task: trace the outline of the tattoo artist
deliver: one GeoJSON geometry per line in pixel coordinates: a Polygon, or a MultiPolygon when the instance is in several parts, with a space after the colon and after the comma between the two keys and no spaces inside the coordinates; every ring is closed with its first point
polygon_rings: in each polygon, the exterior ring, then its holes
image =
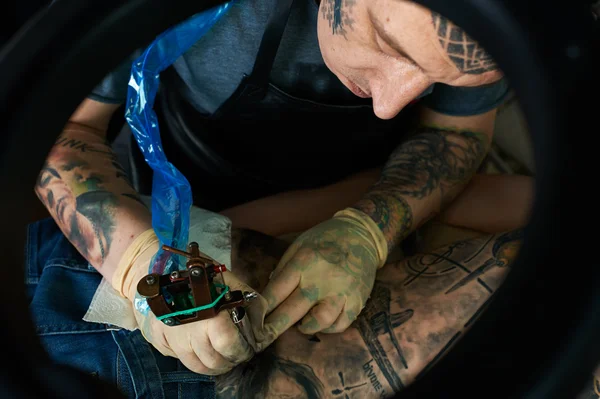
{"type": "MultiPolygon", "coordinates": [[[[332,208],[324,194],[318,206],[319,220],[304,221],[313,227],[301,235],[285,254],[265,291],[263,342],[266,346],[298,321],[301,332],[340,332],[347,328],[362,310],[374,284],[376,270],[383,265],[389,252],[425,221],[439,213],[467,184],[486,154],[491,139],[496,110],[508,93],[507,84],[493,61],[477,43],[447,19],[408,0],[281,0],[261,2],[240,1],[193,47],[160,76],[162,84],[156,106],[165,154],[192,184],[195,205],[228,215],[237,205],[274,194],[308,191],[325,194],[327,187],[366,174],[370,190],[362,197],[360,189],[350,189],[346,208],[332,208]]],[[[71,243],[123,295],[133,302],[136,282],[148,271],[148,262],[159,247],[152,229],[150,212],[139,199],[138,191],[150,190],[143,186],[144,164],[132,154],[136,184],[135,190],[106,139],[109,122],[126,98],[131,63],[130,59],[104,79],[74,113],[48,157],[35,191],[71,243]]],[[[253,354],[224,312],[215,318],[169,329],[151,315],[135,314],[144,337],[163,354],[177,357],[191,370],[205,374],[222,374],[253,354]]],[[[273,209],[273,223],[291,216],[273,209]]]]}

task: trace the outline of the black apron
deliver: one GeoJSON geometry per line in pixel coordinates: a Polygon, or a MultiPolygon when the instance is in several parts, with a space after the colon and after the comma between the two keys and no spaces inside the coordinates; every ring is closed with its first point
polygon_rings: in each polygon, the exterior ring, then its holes
{"type": "MultiPolygon", "coordinates": [[[[383,120],[374,116],[371,99],[358,99],[352,105],[338,105],[324,104],[291,96],[269,82],[269,77],[289,15],[293,0],[280,0],[273,11],[262,39],[252,73],[244,77],[234,94],[212,115],[202,115],[184,96],[187,87],[174,70],[169,69],[161,74],[161,88],[158,94],[155,109],[161,131],[161,137],[166,156],[188,179],[192,188],[195,205],[215,211],[284,191],[314,188],[334,183],[352,174],[383,165],[402,138],[412,120],[411,106],[407,107],[395,119],[383,120]]],[[[145,168],[139,164],[139,153],[136,169],[145,168]]]]}

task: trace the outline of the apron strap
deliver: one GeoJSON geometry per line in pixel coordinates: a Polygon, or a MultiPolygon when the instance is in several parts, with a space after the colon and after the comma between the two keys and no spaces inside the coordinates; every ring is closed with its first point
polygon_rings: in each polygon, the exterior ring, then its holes
{"type": "Polygon", "coordinates": [[[221,119],[227,116],[233,108],[247,102],[254,102],[261,101],[265,96],[267,92],[271,70],[286,26],[291,9],[294,0],[277,0],[276,4],[271,14],[262,38],[252,71],[250,75],[245,75],[242,81],[236,90],[216,111],[211,117],[211,119],[221,119]]]}
{"type": "Polygon", "coordinates": [[[277,0],[276,5],[271,14],[262,38],[253,69],[248,79],[248,83],[258,88],[267,88],[269,81],[270,73],[288,20],[292,5],[294,0],[277,0]]]}

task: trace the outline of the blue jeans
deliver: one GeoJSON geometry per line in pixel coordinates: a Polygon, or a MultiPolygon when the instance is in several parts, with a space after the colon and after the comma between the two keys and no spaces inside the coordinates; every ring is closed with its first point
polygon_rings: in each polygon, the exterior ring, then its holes
{"type": "Polygon", "coordinates": [[[44,219],[28,226],[26,249],[25,280],[31,317],[42,345],[54,362],[70,366],[92,375],[117,387],[126,397],[139,398],[215,398],[214,378],[189,371],[179,360],[162,355],[146,342],[139,330],[133,332],[110,325],[86,322],[82,319],[102,278],[77,251],[65,237],[52,219],[44,219]]]}

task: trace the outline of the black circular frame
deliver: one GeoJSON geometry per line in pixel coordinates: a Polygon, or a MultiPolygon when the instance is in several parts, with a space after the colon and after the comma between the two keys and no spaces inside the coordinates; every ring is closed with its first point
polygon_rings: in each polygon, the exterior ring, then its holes
{"type": "MultiPolygon", "coordinates": [[[[595,204],[591,200],[595,187],[592,167],[594,138],[600,131],[594,120],[598,118],[600,85],[599,36],[590,11],[590,1],[571,1],[558,7],[548,2],[515,0],[417,0],[421,4],[446,16],[464,29],[490,52],[507,76],[519,100],[532,133],[536,166],[536,197],[524,244],[509,276],[477,323],[435,367],[398,396],[405,398],[452,398],[457,397],[573,399],[600,360],[600,293],[597,289],[600,274],[592,236],[579,229],[579,222],[594,223],[595,204]]],[[[0,303],[4,326],[0,329],[5,365],[0,375],[3,397],[115,397],[119,394],[93,378],[51,363],[41,346],[30,321],[23,288],[23,252],[27,211],[34,205],[33,184],[49,150],[73,110],[91,90],[110,71],[136,49],[149,44],[156,35],[197,12],[219,4],[224,0],[129,0],[59,0],[31,20],[0,53],[0,102],[3,112],[0,145],[3,227],[0,275],[0,303]]]]}

